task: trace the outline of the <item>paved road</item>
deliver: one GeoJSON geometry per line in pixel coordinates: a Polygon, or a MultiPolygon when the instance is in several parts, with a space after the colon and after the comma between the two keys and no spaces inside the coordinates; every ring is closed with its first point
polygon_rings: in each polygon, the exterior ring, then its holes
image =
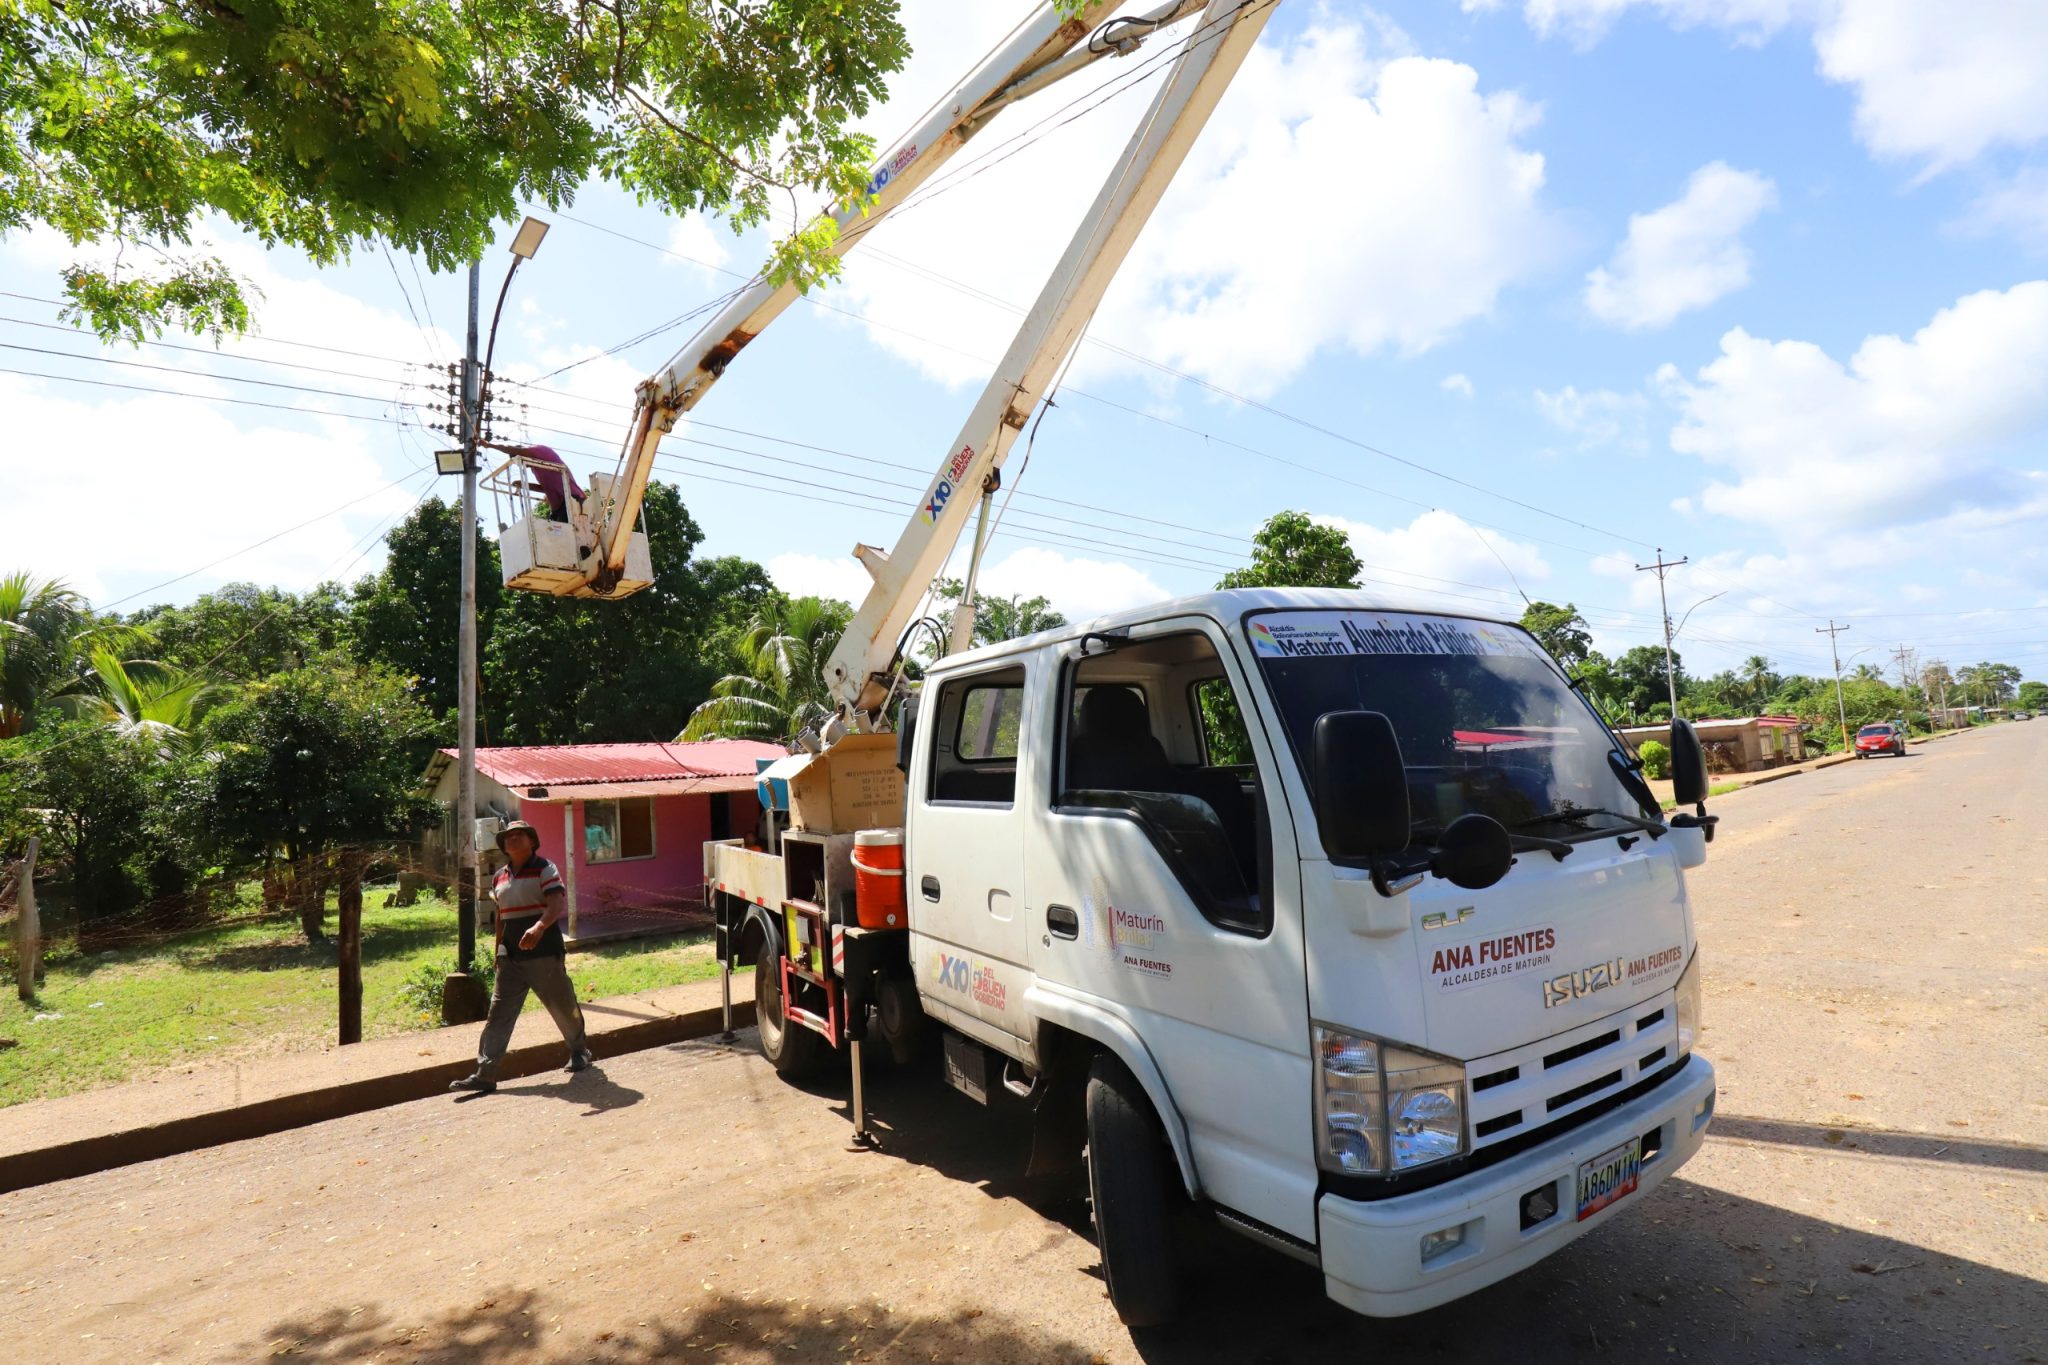
{"type": "Polygon", "coordinates": [[[1328,1305],[1309,1270],[1215,1233],[1194,1319],[1171,1335],[1134,1341],[1110,1312],[1079,1199],[1021,1186],[1021,1130],[924,1080],[877,1075],[872,1105],[888,1132],[887,1154],[848,1152],[841,1094],[785,1086],[749,1051],[696,1043],[615,1059],[599,1075],[522,1084],[478,1102],[429,1101],[0,1198],[0,1291],[9,1361],[316,1359],[517,1360],[1305,1361],[1371,1358],[1459,1361],[2024,1361],[2048,1359],[2048,1004],[2048,722],[1947,739],[1899,759],[1846,765],[1719,799],[1723,833],[1694,885],[1709,971],[1706,1046],[1722,1069],[1721,1114],[1702,1156],[1627,1217],[1522,1276],[1460,1304],[1403,1321],[1372,1324],[1328,1305]]]}

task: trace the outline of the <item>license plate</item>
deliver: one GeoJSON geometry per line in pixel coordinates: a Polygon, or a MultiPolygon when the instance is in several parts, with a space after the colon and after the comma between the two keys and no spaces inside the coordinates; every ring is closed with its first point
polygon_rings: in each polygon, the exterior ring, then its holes
{"type": "Polygon", "coordinates": [[[1636,1138],[1579,1166],[1577,1182],[1577,1219],[1582,1221],[1636,1190],[1641,1170],[1641,1139],[1636,1138]]]}

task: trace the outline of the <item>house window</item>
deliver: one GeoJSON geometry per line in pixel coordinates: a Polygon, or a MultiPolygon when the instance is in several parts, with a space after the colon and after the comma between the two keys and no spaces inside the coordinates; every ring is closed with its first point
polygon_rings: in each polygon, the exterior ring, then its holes
{"type": "Polygon", "coordinates": [[[584,808],[584,836],[586,860],[592,864],[654,857],[653,797],[640,797],[616,800],[588,801],[584,808]]]}

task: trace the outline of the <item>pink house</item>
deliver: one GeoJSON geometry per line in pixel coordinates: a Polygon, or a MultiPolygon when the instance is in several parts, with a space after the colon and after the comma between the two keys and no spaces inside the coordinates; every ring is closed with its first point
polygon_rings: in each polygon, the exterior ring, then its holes
{"type": "MultiPolygon", "coordinates": [[[[480,819],[524,819],[541,832],[543,852],[561,867],[569,893],[570,936],[585,938],[702,907],[702,846],[708,839],[752,836],[759,814],[753,786],[759,764],[786,756],[780,745],[745,740],[478,748],[476,809],[480,819]]],[[[444,824],[444,841],[452,847],[452,811],[456,796],[456,750],[444,748],[431,761],[424,777],[432,795],[451,812],[444,824]]]]}

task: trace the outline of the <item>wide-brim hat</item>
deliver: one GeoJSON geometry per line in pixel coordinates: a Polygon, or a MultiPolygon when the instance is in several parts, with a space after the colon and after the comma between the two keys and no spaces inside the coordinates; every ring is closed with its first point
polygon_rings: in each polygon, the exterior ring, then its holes
{"type": "Polygon", "coordinates": [[[504,852],[507,838],[515,832],[524,832],[532,839],[535,851],[539,851],[541,840],[538,830],[525,820],[514,820],[502,826],[496,836],[496,845],[500,852],[504,852]]]}

